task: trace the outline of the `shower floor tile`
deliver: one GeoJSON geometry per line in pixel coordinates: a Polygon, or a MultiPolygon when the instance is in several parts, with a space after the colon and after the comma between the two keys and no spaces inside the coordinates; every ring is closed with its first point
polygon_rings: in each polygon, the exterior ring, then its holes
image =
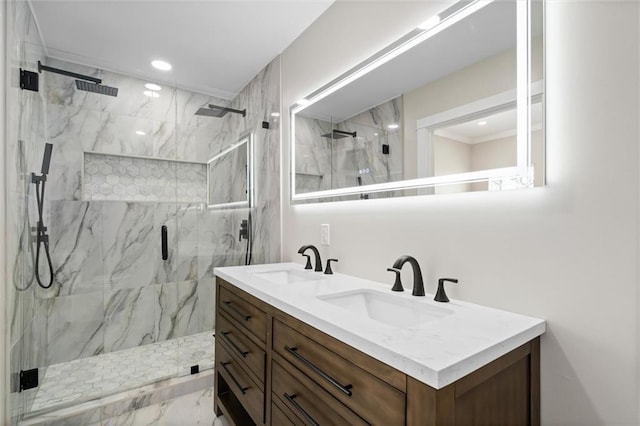
{"type": "Polygon", "coordinates": [[[202,333],[81,359],[52,365],[47,368],[36,395],[31,411],[37,411],[57,406],[89,400],[125,390],[140,387],[154,382],[172,377],[188,375],[192,366],[198,364],[200,371],[214,367],[214,356],[213,331],[202,333]]]}

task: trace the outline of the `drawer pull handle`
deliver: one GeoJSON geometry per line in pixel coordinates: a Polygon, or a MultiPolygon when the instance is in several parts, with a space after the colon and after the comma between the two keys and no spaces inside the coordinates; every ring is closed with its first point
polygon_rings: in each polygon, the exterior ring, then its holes
{"type": "Polygon", "coordinates": [[[314,426],[319,426],[319,423],[305,410],[299,405],[295,399],[297,395],[296,394],[290,395],[287,394],[287,393],[283,393],[284,397],[300,412],[307,421],[309,423],[314,426]]]}
{"type": "Polygon", "coordinates": [[[284,349],[295,357],[311,369],[346,395],[350,397],[353,395],[351,390],[353,386],[350,384],[344,386],[332,377],[327,374],[314,364],[308,360],[298,353],[296,347],[291,348],[291,347],[285,345],[284,349]]]}
{"type": "Polygon", "coordinates": [[[251,316],[244,313],[239,310],[232,305],[232,302],[228,301],[224,301],[223,303],[230,309],[233,314],[242,319],[245,321],[249,321],[250,318],[251,320],[251,316]]]}
{"type": "Polygon", "coordinates": [[[245,351],[241,349],[240,348],[229,336],[229,334],[231,334],[230,330],[229,332],[223,332],[225,331],[221,332],[221,333],[224,338],[230,345],[236,351],[244,358],[245,357],[249,354],[249,351],[245,351]]]}
{"type": "Polygon", "coordinates": [[[244,387],[239,384],[239,383],[231,373],[227,367],[227,365],[232,364],[229,362],[221,362],[221,365],[231,379],[240,390],[242,394],[243,394],[247,393],[245,392],[251,388],[249,387],[244,387]]]}

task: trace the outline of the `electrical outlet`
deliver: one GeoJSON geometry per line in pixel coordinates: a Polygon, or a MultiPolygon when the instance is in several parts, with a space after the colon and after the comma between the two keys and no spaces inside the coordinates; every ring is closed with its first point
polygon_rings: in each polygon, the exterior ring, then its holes
{"type": "Polygon", "coordinates": [[[321,245],[329,246],[330,244],[330,228],[329,224],[321,224],[320,241],[321,245]]]}

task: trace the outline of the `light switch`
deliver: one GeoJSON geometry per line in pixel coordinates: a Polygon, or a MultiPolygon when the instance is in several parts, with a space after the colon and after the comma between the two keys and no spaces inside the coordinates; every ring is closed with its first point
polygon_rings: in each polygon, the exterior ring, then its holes
{"type": "Polygon", "coordinates": [[[320,241],[321,245],[329,246],[330,244],[330,228],[329,224],[321,224],[321,226],[320,241]]]}

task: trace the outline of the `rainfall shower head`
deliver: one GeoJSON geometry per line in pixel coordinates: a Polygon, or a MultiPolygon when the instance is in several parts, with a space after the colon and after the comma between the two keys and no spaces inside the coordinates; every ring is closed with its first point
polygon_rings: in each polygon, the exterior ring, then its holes
{"type": "Polygon", "coordinates": [[[77,89],[103,95],[107,95],[116,97],[118,93],[118,89],[113,87],[101,85],[102,79],[84,75],[69,71],[47,66],[38,61],[38,72],[46,71],[70,77],[76,78],[76,85],[77,89]]]}
{"type": "Polygon", "coordinates": [[[354,138],[357,137],[357,132],[351,132],[334,129],[333,131],[322,135],[322,137],[333,139],[340,139],[345,138],[350,136],[354,138]]]}
{"type": "Polygon", "coordinates": [[[51,155],[53,146],[51,143],[46,143],[45,146],[42,165],[41,170],[41,174],[45,175],[49,173],[49,168],[51,159],[51,155]]]}
{"type": "Polygon", "coordinates": [[[76,86],[78,90],[81,90],[99,94],[117,97],[118,92],[118,88],[107,86],[101,84],[80,80],[76,80],[76,86]]]}
{"type": "Polygon", "coordinates": [[[244,118],[246,115],[246,109],[240,110],[230,108],[226,107],[209,104],[207,108],[201,108],[194,114],[196,115],[220,118],[224,116],[230,112],[242,115],[244,118]]]}

